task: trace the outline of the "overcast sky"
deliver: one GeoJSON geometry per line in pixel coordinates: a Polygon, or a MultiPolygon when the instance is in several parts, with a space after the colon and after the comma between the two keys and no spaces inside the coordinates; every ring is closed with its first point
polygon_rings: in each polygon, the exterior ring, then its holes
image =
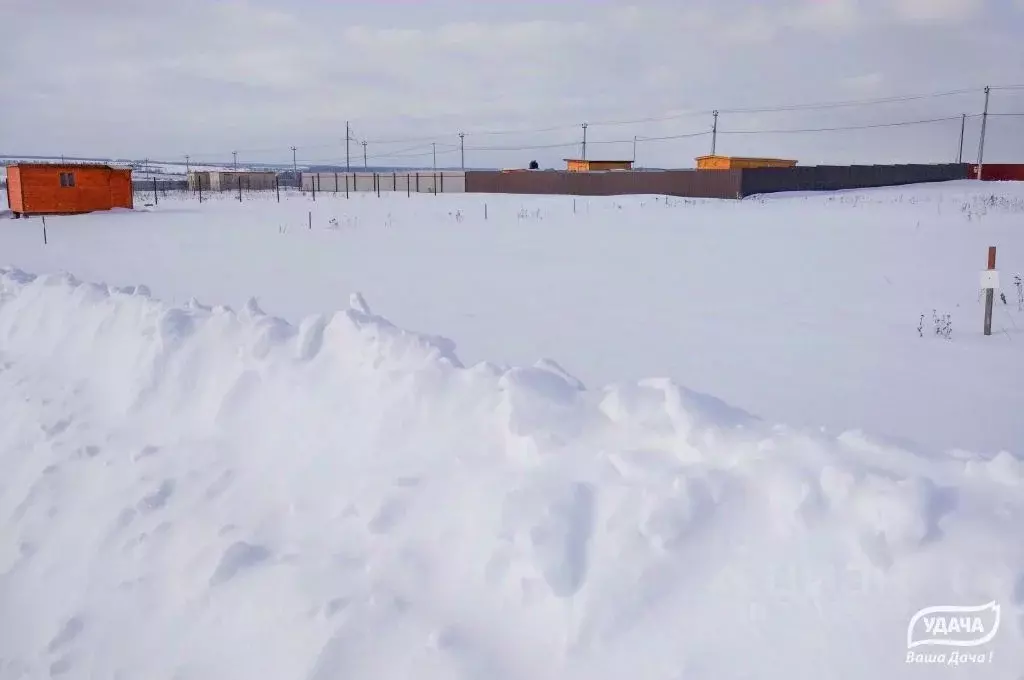
{"type": "MultiPolygon", "coordinates": [[[[241,161],[290,162],[294,144],[300,160],[345,163],[345,120],[353,121],[352,163],[361,165],[364,139],[372,163],[430,166],[435,141],[439,165],[458,166],[458,133],[464,130],[467,166],[523,167],[533,158],[550,168],[580,153],[581,123],[588,121],[588,158],[632,157],[634,137],[665,137],[710,131],[712,119],[704,110],[721,108],[719,153],[797,158],[802,162],[944,162],[957,160],[961,113],[981,113],[984,85],[1024,85],[1024,0],[366,0],[157,0],[0,0],[0,154],[51,154],[228,161],[237,149],[241,161]],[[723,110],[928,94],[962,89],[969,93],[868,106],[739,114],[723,110]],[[728,135],[728,131],[815,128],[922,120],[951,116],[958,119],[925,125],[836,132],[728,135]],[[485,151],[480,148],[560,145],[564,147],[485,151]],[[662,120],[620,125],[601,124],[652,118],[662,120]],[[508,130],[537,132],[482,134],[508,130]]],[[[637,162],[658,167],[692,167],[694,156],[710,151],[710,136],[637,143],[637,162]]],[[[1024,161],[1024,116],[991,117],[985,160],[1024,161]]],[[[992,112],[1024,113],[1024,89],[992,91],[992,112]]],[[[977,157],[979,119],[967,124],[966,160],[977,157]]]]}

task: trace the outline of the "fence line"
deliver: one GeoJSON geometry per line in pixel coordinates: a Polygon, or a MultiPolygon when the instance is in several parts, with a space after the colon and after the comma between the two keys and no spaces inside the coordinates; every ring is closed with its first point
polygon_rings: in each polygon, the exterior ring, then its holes
{"type": "MultiPolygon", "coordinates": [[[[349,197],[352,193],[402,193],[411,194],[471,193],[575,195],[592,196],[628,195],[668,195],[684,197],[736,199],[751,195],[780,192],[854,189],[970,179],[976,176],[970,164],[903,164],[887,165],[816,166],[719,170],[682,170],[579,172],[543,170],[507,171],[351,173],[341,172],[303,173],[298,188],[315,201],[318,193],[349,197]]],[[[236,186],[222,185],[219,192],[205,189],[207,193],[237,193],[238,200],[244,200],[245,194],[276,191],[280,201],[280,180],[269,190],[263,182],[253,185],[238,176],[236,186]]],[[[173,186],[180,192],[183,183],[140,180],[134,184],[142,196],[151,192],[155,202],[173,186]]],[[[996,166],[989,173],[993,179],[1024,175],[1024,166],[996,166]]],[[[204,189],[201,181],[188,189],[202,202],[204,189]]]]}

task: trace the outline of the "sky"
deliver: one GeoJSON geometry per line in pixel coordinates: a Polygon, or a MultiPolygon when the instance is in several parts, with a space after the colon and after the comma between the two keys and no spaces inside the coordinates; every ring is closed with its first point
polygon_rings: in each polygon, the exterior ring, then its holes
{"type": "MultiPolygon", "coordinates": [[[[712,109],[719,109],[717,153],[795,158],[802,163],[954,162],[958,157],[962,113],[967,113],[963,159],[976,161],[985,87],[1024,86],[1024,0],[491,0],[294,0],[276,3],[265,0],[0,0],[0,62],[0,155],[30,154],[221,162],[292,162],[292,145],[300,163],[346,163],[345,124],[350,121],[349,163],[361,168],[365,149],[369,165],[433,166],[459,167],[461,142],[467,167],[525,167],[533,159],[545,167],[564,167],[562,159],[582,155],[583,122],[587,123],[587,158],[633,158],[646,167],[692,167],[696,156],[711,152],[712,109]],[[955,94],[866,105],[808,109],[796,105],[884,99],[960,91],[955,94]],[[926,124],[812,132],[776,132],[944,119],[926,124]],[[791,109],[745,113],[734,109],[785,107],[791,109]]],[[[1024,116],[990,116],[984,158],[991,162],[1024,162],[1024,116]]],[[[991,91],[991,113],[1024,113],[1024,87],[991,91]]]]}

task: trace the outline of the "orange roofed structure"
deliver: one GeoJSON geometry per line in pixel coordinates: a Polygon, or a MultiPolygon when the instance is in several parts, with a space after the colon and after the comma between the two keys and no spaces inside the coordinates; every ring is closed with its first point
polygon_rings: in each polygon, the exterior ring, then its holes
{"type": "Polygon", "coordinates": [[[63,164],[19,163],[7,166],[7,194],[9,207],[16,218],[24,215],[73,214],[122,208],[133,208],[132,171],[128,168],[116,168],[102,164],[63,164]]]}
{"type": "Polygon", "coordinates": [[[731,169],[741,169],[775,167],[793,167],[797,165],[797,160],[751,157],[737,157],[714,155],[696,157],[697,168],[710,170],[731,169]]]}
{"type": "Polygon", "coordinates": [[[617,170],[631,170],[634,162],[630,160],[596,160],[574,159],[564,159],[567,164],[567,172],[593,172],[617,170]]]}

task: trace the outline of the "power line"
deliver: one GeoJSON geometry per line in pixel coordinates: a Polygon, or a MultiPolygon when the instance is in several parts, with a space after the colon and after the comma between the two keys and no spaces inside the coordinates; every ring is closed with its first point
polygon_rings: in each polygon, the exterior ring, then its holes
{"type": "MultiPolygon", "coordinates": [[[[643,142],[648,141],[662,141],[700,137],[711,134],[710,130],[701,132],[689,133],[673,135],[653,137],[636,137],[637,141],[643,142]]],[[[618,143],[626,143],[624,142],[615,142],[618,143]]]]}
{"type": "Polygon", "coordinates": [[[719,134],[776,134],[822,132],[869,129],[906,126],[935,123],[956,120],[960,120],[962,116],[955,116],[921,120],[871,124],[867,125],[841,126],[822,128],[785,129],[765,130],[719,130],[719,134]]]}
{"type": "Polygon", "coordinates": [[[571,142],[537,145],[511,146],[494,146],[466,147],[467,151],[515,151],[528,150],[549,149],[575,147],[579,147],[579,142],[575,141],[571,142]]]}
{"type": "MultiPolygon", "coordinates": [[[[720,113],[762,113],[816,110],[879,105],[978,93],[981,88],[962,88],[958,89],[921,94],[847,100],[840,101],[754,107],[717,108],[720,113]]],[[[641,124],[655,122],[664,122],[686,118],[711,115],[715,109],[699,109],[673,114],[626,119],[600,120],[588,123],[589,126],[599,126],[603,127],[641,124]]],[[[535,134],[575,129],[579,126],[567,124],[549,127],[512,130],[498,130],[466,131],[467,135],[479,136],[490,135],[535,134]]],[[[417,138],[406,138],[395,140],[370,140],[374,143],[410,143],[434,139],[447,135],[435,135],[431,137],[417,138]]],[[[1008,85],[1004,86],[992,86],[992,90],[1005,90],[1024,89],[1024,85],[1008,85]]]]}
{"type": "MultiPolygon", "coordinates": [[[[719,112],[725,114],[742,114],[808,111],[864,106],[873,106],[979,93],[981,88],[963,88],[939,92],[825,102],[755,107],[718,108],[719,112]]],[[[920,125],[960,119],[958,115],[924,120],[858,125],[791,129],[721,130],[721,134],[785,134],[826,132],[920,125]]],[[[589,122],[588,126],[608,127],[670,121],[710,115],[713,110],[691,110],[665,115],[589,122]]],[[[456,137],[455,132],[420,137],[385,139],[359,138],[350,132],[352,141],[377,145],[406,144],[436,144],[439,150],[446,148],[453,149],[459,146],[439,143],[435,140],[456,137]]],[[[537,128],[465,131],[465,135],[471,137],[514,135],[530,135],[580,129],[578,123],[537,128]]],[[[464,147],[472,151],[512,151],[566,148],[576,146],[578,142],[513,145],[485,145],[464,147]]],[[[702,132],[635,138],[642,142],[664,141],[700,137],[710,133],[702,132]]],[[[426,156],[428,152],[412,154],[418,147],[392,153],[374,154],[373,158],[426,156]]],[[[283,148],[236,149],[238,154],[265,154],[282,152],[283,148]]],[[[1024,90],[1024,84],[993,85],[990,90],[1005,91],[1024,90]]],[[[302,146],[305,150],[338,148],[338,143],[302,146]]],[[[609,141],[587,140],[590,144],[632,143],[632,139],[609,141]]],[[[206,154],[191,154],[194,159],[215,158],[224,154],[210,153],[206,154]]],[[[1005,117],[1021,117],[1023,113],[1007,112],[988,115],[1005,117]]],[[[981,114],[967,114],[972,119],[981,114]]]]}
{"type": "MultiPolygon", "coordinates": [[[[970,89],[961,89],[917,95],[909,95],[828,102],[756,107],[718,108],[719,113],[731,113],[735,114],[783,112],[840,108],[877,105],[977,93],[978,88],[970,89]]],[[[631,119],[598,121],[590,124],[596,126],[633,125],[654,122],[663,122],[687,118],[712,115],[716,109],[689,110],[676,114],[631,119]]]]}
{"type": "Polygon", "coordinates": [[[952,96],[977,93],[978,89],[959,89],[948,91],[918,95],[908,95],[879,98],[863,99],[811,104],[799,104],[757,108],[746,108],[718,109],[723,113],[750,113],[783,112],[803,110],[813,110],[878,105],[952,96]]]}

